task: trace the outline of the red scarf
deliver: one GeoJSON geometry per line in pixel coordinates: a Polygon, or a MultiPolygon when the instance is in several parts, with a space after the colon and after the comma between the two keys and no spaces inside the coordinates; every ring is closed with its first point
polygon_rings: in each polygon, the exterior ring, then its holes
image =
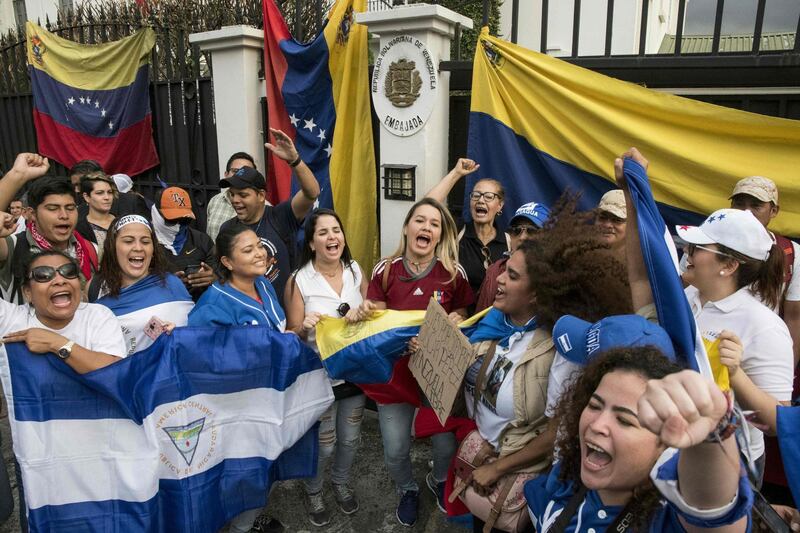
{"type": "MultiPolygon", "coordinates": [[[[97,257],[94,248],[90,242],[85,239],[78,233],[73,230],[73,236],[75,239],[75,258],[78,262],[84,277],[88,282],[91,279],[93,271],[97,269],[97,257]]],[[[36,245],[42,250],[49,250],[53,248],[51,243],[40,233],[36,225],[33,221],[28,221],[26,225],[36,245]]]]}

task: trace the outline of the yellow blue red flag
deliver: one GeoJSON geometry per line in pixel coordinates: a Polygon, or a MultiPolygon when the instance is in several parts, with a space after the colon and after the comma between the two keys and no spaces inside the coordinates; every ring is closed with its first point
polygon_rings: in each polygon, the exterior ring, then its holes
{"type": "Polygon", "coordinates": [[[766,176],[775,181],[780,192],[781,215],[769,226],[777,232],[800,237],[800,181],[796,178],[800,162],[800,121],[776,118],[725,108],[655,91],[631,83],[620,81],[490,36],[485,28],[480,35],[474,61],[468,152],[481,166],[466,185],[468,192],[476,180],[486,176],[500,180],[506,189],[505,223],[519,205],[533,200],[551,204],[566,188],[583,192],[581,208],[593,208],[603,193],[614,187],[613,160],[634,145],[650,160],[649,179],[658,208],[668,224],[699,224],[709,213],[729,205],[729,197],[737,180],[750,175],[766,176]]]}
{"type": "MultiPolygon", "coordinates": [[[[322,30],[312,42],[302,44],[293,39],[274,0],[264,0],[265,62],[269,126],[284,131],[293,138],[300,155],[318,179],[321,187],[319,206],[335,209],[342,219],[345,230],[349,230],[348,244],[354,256],[361,265],[373,265],[377,259],[376,169],[373,142],[368,79],[367,27],[355,23],[355,13],[366,11],[366,0],[338,0],[331,9],[322,30]]],[[[270,155],[267,169],[268,193],[273,203],[287,199],[297,188],[288,165],[270,155]]]]}
{"type": "Polygon", "coordinates": [[[149,56],[156,40],[152,29],[146,28],[118,41],[94,45],[81,44],[56,36],[29,20],[26,24],[27,34],[27,52],[34,104],[33,114],[39,153],[70,167],[81,159],[95,159],[109,173],[139,174],[159,163],[152,135],[152,125],[149,98],[149,56]]]}

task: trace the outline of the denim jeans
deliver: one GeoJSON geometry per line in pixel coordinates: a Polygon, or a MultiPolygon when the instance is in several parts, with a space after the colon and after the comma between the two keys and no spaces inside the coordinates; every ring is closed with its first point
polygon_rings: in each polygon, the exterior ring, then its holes
{"type": "Polygon", "coordinates": [[[333,484],[345,485],[349,480],[350,472],[360,441],[361,425],[363,418],[363,413],[366,397],[361,394],[335,401],[320,419],[319,436],[319,458],[316,478],[308,478],[304,481],[306,492],[311,495],[320,492],[323,488],[324,472],[329,460],[333,455],[333,462],[331,466],[331,480],[333,484]]]}
{"type": "MultiPolygon", "coordinates": [[[[413,405],[405,403],[396,404],[378,404],[378,413],[384,452],[385,463],[398,491],[402,493],[410,490],[418,492],[419,488],[413,476],[410,456],[411,432],[415,409],[413,405]]],[[[453,433],[443,433],[432,437],[433,459],[433,476],[438,481],[444,481],[452,458],[456,451],[456,441],[453,433]]]]}

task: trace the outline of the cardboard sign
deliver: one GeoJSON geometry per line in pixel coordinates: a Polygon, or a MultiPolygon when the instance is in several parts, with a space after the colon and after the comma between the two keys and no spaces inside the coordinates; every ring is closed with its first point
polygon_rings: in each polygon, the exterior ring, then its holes
{"type": "Polygon", "coordinates": [[[466,336],[462,334],[458,327],[449,320],[446,312],[439,303],[431,298],[419,336],[420,349],[410,358],[409,367],[440,421],[443,425],[451,412],[460,390],[461,384],[467,370],[475,358],[473,350],[466,336]]]}

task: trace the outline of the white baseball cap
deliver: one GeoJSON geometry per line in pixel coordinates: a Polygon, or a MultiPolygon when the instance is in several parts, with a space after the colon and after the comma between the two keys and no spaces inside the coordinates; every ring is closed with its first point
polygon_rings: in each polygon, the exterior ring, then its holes
{"type": "Polygon", "coordinates": [[[678,236],[688,243],[700,245],[715,244],[722,245],[753,259],[761,261],[766,261],[774,241],[768,232],[752,213],[746,210],[726,209],[720,209],[711,214],[699,227],[693,226],[676,226],[678,236]]]}
{"type": "Polygon", "coordinates": [[[124,174],[113,174],[112,178],[116,185],[120,193],[125,193],[131,190],[133,185],[132,179],[128,175],[124,174]]]}

